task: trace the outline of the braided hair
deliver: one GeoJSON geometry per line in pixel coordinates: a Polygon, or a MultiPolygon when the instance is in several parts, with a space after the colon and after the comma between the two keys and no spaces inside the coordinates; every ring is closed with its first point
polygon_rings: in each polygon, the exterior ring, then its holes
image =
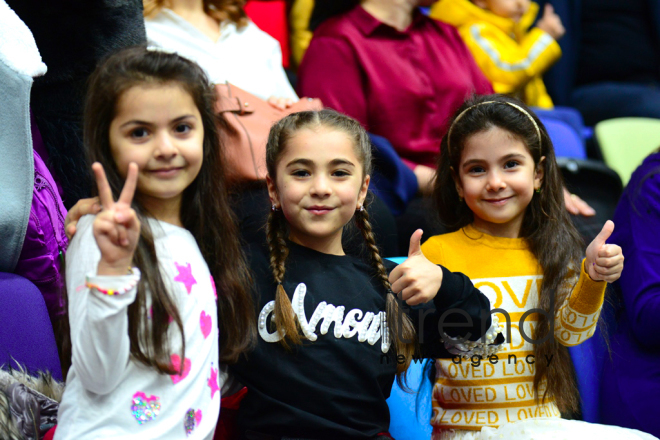
{"type": "MultiPolygon", "coordinates": [[[[282,119],[271,128],[266,151],[266,164],[270,178],[275,182],[277,164],[290,140],[302,129],[315,129],[321,127],[345,133],[353,142],[358,157],[362,163],[363,179],[371,173],[371,145],[367,134],[358,122],[349,117],[329,109],[325,109],[317,112],[313,111],[294,113],[282,119]]],[[[389,332],[389,340],[393,342],[395,353],[405,356],[406,362],[402,364],[397,363],[398,380],[404,377],[415,350],[416,332],[409,317],[401,313],[388,279],[388,274],[375,241],[367,209],[356,210],[355,222],[363,237],[370,256],[371,263],[387,294],[386,301],[386,320],[389,332]]],[[[267,238],[270,255],[270,266],[277,285],[274,314],[274,321],[276,329],[281,336],[280,342],[286,349],[290,348],[290,344],[297,345],[302,343],[303,336],[290,301],[282,285],[286,271],[286,260],[289,252],[286,240],[288,233],[287,222],[281,211],[271,210],[267,225],[267,238]]]]}

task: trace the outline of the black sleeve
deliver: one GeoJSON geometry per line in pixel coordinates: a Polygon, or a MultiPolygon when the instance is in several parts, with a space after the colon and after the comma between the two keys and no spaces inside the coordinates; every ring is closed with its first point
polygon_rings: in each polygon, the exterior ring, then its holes
{"type": "Polygon", "coordinates": [[[458,272],[454,273],[441,266],[443,273],[443,279],[441,287],[433,301],[419,306],[410,307],[404,303],[400,303],[404,313],[408,314],[417,330],[422,357],[439,358],[446,358],[454,356],[445,349],[440,337],[443,332],[452,337],[465,337],[472,341],[476,341],[491,327],[490,303],[486,296],[473,286],[469,278],[463,274],[458,272]]]}

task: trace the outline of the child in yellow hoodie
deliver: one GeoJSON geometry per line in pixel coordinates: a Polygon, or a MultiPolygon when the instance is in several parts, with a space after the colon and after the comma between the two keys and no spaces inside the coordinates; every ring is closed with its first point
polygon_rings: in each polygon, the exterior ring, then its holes
{"type": "Polygon", "coordinates": [[[560,19],[550,4],[546,5],[543,16],[534,27],[530,29],[537,15],[539,8],[537,4],[527,0],[440,0],[431,9],[431,17],[456,26],[486,77],[492,82],[495,92],[515,96],[531,106],[548,109],[553,108],[553,103],[545,88],[541,75],[560,58],[562,52],[556,40],[562,37],[565,31],[560,19]]]}

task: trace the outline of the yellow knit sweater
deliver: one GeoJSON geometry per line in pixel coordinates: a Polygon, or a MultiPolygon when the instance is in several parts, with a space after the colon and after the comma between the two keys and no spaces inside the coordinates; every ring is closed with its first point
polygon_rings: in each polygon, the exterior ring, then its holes
{"type": "MultiPolygon", "coordinates": [[[[560,413],[553,400],[541,406],[536,404],[533,386],[536,362],[550,363],[554,359],[534,359],[534,345],[522,337],[520,323],[524,313],[537,307],[543,275],[536,259],[528,249],[524,240],[488,236],[469,226],[456,232],[430,238],[421,248],[425,256],[434,263],[443,265],[450,270],[463,272],[490,299],[492,309],[505,309],[511,321],[511,340],[507,336],[505,314],[497,313],[501,325],[505,326],[504,334],[507,339],[498,354],[482,360],[439,359],[436,364],[437,374],[433,394],[433,415],[431,423],[437,428],[448,429],[480,430],[484,426],[496,427],[505,423],[537,417],[559,417],[560,413]]],[[[555,319],[554,335],[564,346],[578,345],[594,334],[607,283],[590,279],[582,264],[579,278],[555,319]]],[[[521,324],[527,339],[533,339],[538,318],[537,314],[529,314],[521,324]]],[[[574,273],[564,285],[568,290],[578,277],[574,273]]],[[[540,387],[541,394],[545,388],[544,382],[540,387]]]]}

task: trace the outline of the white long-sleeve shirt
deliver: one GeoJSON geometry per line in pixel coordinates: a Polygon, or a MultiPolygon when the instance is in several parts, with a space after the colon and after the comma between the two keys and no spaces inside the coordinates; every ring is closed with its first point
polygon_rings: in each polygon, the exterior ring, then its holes
{"type": "Polygon", "coordinates": [[[220,24],[220,38],[215,42],[169,8],[162,8],[155,17],[145,20],[147,39],[150,46],[156,46],[167,50],[176,51],[179,55],[197,62],[207,73],[211,81],[215,84],[229,82],[244,90],[265,100],[273,96],[299,100],[287,78],[282,65],[282,54],[279,42],[261,30],[251,21],[239,30],[233,22],[226,20],[220,24]]]}
{"type": "MultiPolygon", "coordinates": [[[[170,376],[147,367],[131,358],[127,309],[135,300],[137,293],[136,286],[122,295],[106,295],[85,286],[85,277],[89,275],[89,281],[103,289],[121,289],[126,286],[137,285],[140,276],[139,271],[126,276],[96,276],[96,269],[101,256],[92,231],[93,216],[85,216],[79,221],[77,231],[68,249],[66,260],[67,287],[72,349],[72,366],[67,375],[66,387],[59,410],[55,440],[76,439],[212,439],[219,413],[221,384],[218,372],[218,333],[215,288],[207,266],[192,235],[185,229],[152,219],[148,220],[153,233],[162,277],[178,308],[184,327],[186,346],[183,374],[170,376]]],[[[171,323],[169,332],[172,366],[180,366],[181,338],[177,325],[171,323]]],[[[151,316],[151,298],[147,292],[147,313],[151,316]]]]}

